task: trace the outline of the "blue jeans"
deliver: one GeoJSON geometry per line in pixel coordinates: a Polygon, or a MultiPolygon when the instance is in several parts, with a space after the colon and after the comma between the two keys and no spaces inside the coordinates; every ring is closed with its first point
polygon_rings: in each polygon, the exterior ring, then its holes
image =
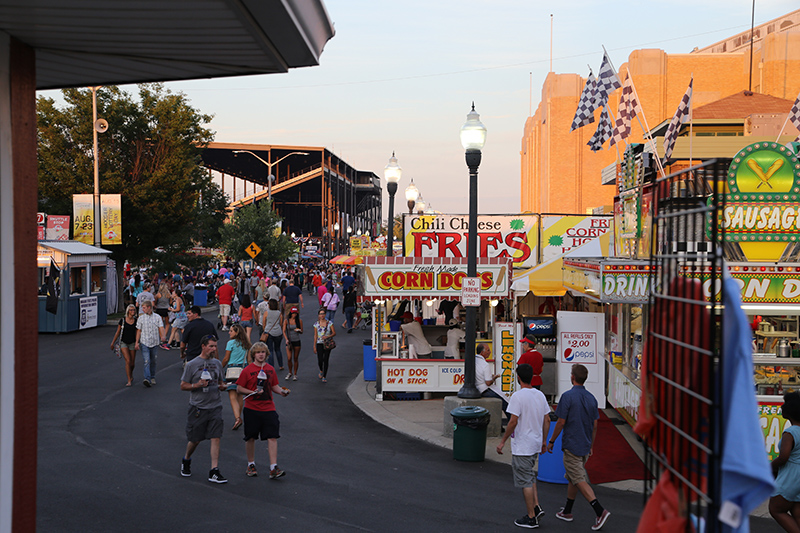
{"type": "Polygon", "coordinates": [[[156,366],[158,346],[150,347],[140,344],[140,348],[142,353],[144,366],[143,371],[144,379],[149,380],[154,379],[156,372],[156,366]]]}
{"type": "Polygon", "coordinates": [[[283,355],[281,347],[283,336],[278,336],[268,335],[267,343],[270,353],[268,357],[268,364],[269,364],[277,369],[279,367],[283,367],[283,355]],[[276,367],[274,363],[274,357],[277,357],[278,362],[278,366],[276,367]]]}
{"type": "Polygon", "coordinates": [[[347,328],[349,329],[353,329],[354,318],[356,307],[345,307],[343,310],[345,315],[347,328]]]}
{"type": "Polygon", "coordinates": [[[336,309],[331,310],[327,309],[326,310],[326,320],[333,322],[335,317],[336,311],[336,309]]]}

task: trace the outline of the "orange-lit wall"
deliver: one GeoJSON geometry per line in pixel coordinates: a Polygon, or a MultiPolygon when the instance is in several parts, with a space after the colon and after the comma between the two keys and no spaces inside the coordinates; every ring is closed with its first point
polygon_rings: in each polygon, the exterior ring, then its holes
{"type": "MultiPolygon", "coordinates": [[[[578,75],[549,73],[543,85],[540,102],[534,114],[526,120],[521,146],[521,211],[582,213],[594,207],[613,203],[615,187],[600,185],[600,171],[617,160],[617,150],[606,145],[604,150],[593,153],[586,144],[595,131],[600,114],[599,109],[595,114],[596,122],[569,133],[571,123],[586,79],[578,75]]],[[[631,73],[647,123],[642,118],[642,126],[652,128],[672,117],[691,79],[694,75],[693,107],[697,108],[748,88],[750,52],[721,53],[667,54],[658,48],[633,51],[626,62],[618,66],[620,81],[624,81],[626,73],[631,73]]],[[[800,31],[768,34],[754,49],[752,91],[793,100],[800,90],[800,31]]],[[[628,142],[642,142],[643,128],[635,121],[628,142]]],[[[609,97],[609,108],[616,116],[620,89],[609,97]]]]}

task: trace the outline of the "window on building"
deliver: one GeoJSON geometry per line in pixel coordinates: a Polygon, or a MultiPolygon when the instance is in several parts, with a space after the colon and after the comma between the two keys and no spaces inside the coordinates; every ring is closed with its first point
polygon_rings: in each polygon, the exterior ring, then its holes
{"type": "Polygon", "coordinates": [[[106,288],[106,266],[92,266],[91,269],[91,293],[105,292],[106,288]]]}
{"type": "Polygon", "coordinates": [[[86,281],[86,269],[85,265],[80,267],[74,267],[70,268],[70,296],[86,295],[86,289],[85,285],[86,281]]]}

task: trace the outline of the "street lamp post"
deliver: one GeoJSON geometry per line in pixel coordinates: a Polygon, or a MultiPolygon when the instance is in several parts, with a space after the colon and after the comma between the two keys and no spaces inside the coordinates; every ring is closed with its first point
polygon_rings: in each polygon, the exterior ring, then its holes
{"type": "Polygon", "coordinates": [[[234,150],[233,153],[235,157],[241,153],[245,153],[249,154],[257,159],[262,163],[268,167],[268,171],[269,173],[267,178],[268,186],[268,198],[271,204],[271,188],[272,182],[275,178],[272,174],[272,167],[287,158],[293,155],[310,155],[305,152],[292,152],[271,163],[266,161],[256,154],[248,150],[234,150]]]}
{"type": "MultiPolygon", "coordinates": [[[[478,170],[481,160],[481,152],[486,140],[486,128],[480,121],[473,103],[471,112],[467,116],[467,120],[461,129],[460,136],[465,152],[466,163],[469,169],[470,180],[469,185],[469,218],[467,259],[468,257],[467,277],[477,277],[477,186],[478,170]]],[[[466,312],[464,384],[456,396],[463,398],[477,398],[481,395],[476,386],[475,342],[476,338],[476,307],[467,305],[466,312]]]]}
{"type": "Polygon", "coordinates": [[[426,204],[422,197],[421,193],[417,201],[416,201],[414,209],[418,214],[422,214],[424,213],[426,204]]]}
{"type": "Polygon", "coordinates": [[[409,210],[409,214],[412,214],[417,200],[419,196],[419,191],[415,185],[412,178],[409,185],[405,190],[405,196],[407,201],[407,205],[409,210]]]}
{"type": "Polygon", "coordinates": [[[335,248],[334,250],[336,255],[339,255],[340,251],[340,244],[339,239],[340,241],[340,236],[339,229],[340,231],[340,226],[338,222],[336,222],[333,227],[334,231],[335,239],[335,248]]]}
{"type": "Polygon", "coordinates": [[[393,154],[389,161],[389,164],[385,167],[384,174],[387,184],[387,190],[389,195],[388,222],[387,242],[386,257],[393,257],[394,209],[394,199],[402,173],[401,167],[397,163],[397,159],[393,150],[393,154]]]}

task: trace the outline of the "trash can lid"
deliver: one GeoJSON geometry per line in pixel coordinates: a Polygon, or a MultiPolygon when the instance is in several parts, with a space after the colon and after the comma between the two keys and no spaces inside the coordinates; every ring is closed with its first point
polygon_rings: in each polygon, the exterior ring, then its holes
{"type": "Polygon", "coordinates": [[[485,416],[489,416],[489,412],[486,408],[479,406],[463,406],[453,409],[450,413],[452,417],[459,418],[480,418],[485,416]]]}

